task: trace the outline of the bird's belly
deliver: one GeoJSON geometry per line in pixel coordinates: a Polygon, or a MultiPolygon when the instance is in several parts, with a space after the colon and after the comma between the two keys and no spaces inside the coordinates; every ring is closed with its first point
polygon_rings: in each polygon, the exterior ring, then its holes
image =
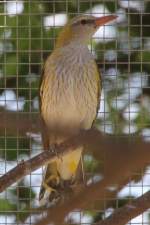
{"type": "Polygon", "coordinates": [[[96,116],[97,107],[98,103],[98,83],[99,81],[97,77],[97,68],[93,60],[92,60],[87,63],[83,65],[80,65],[73,63],[69,65],[66,61],[65,66],[61,66],[57,65],[54,70],[55,72],[51,73],[51,75],[47,77],[47,82],[49,86],[47,90],[44,90],[41,110],[43,118],[48,126],[68,127],[80,129],[89,129],[91,126],[96,116]]]}
{"type": "Polygon", "coordinates": [[[94,118],[95,118],[96,112],[97,99],[96,98],[94,102],[92,98],[91,99],[91,95],[86,92],[85,88],[81,87],[78,87],[78,90],[74,90],[66,89],[65,91],[57,90],[57,94],[51,95],[51,97],[47,105],[46,110],[44,110],[43,115],[44,119],[48,122],[45,124],[49,124],[49,126],[55,127],[59,127],[69,129],[86,129],[90,128],[94,118]]]}

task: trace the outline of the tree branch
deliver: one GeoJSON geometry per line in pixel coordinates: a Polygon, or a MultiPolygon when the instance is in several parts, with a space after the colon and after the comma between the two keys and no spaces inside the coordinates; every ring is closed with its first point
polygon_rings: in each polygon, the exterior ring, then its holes
{"type": "Polygon", "coordinates": [[[103,205],[105,199],[105,201],[113,195],[113,191],[112,193],[108,188],[113,186],[119,189],[127,183],[131,181],[134,173],[137,171],[142,169],[149,165],[150,159],[150,150],[149,152],[150,147],[149,143],[146,143],[140,139],[132,137],[134,139],[128,138],[119,138],[117,139],[109,137],[102,137],[98,140],[96,136],[89,141],[93,141],[91,146],[99,148],[99,151],[95,150],[93,154],[96,154],[97,160],[101,157],[98,153],[102,154],[101,149],[104,149],[104,169],[103,178],[100,182],[91,185],[84,188],[78,193],[69,200],[58,206],[47,210],[47,215],[40,221],[35,224],[38,225],[45,225],[51,222],[55,222],[55,224],[62,224],[64,219],[69,213],[76,209],[84,210],[85,209],[90,208],[91,205],[99,199],[100,204],[99,205],[99,210],[104,210],[103,205]],[[57,215],[59,211],[59,218],[57,215]]]}
{"type": "Polygon", "coordinates": [[[71,138],[63,143],[56,147],[57,156],[56,155],[56,153],[53,153],[51,149],[47,151],[44,151],[36,156],[26,161],[22,160],[17,166],[8,172],[4,175],[0,177],[0,192],[4,191],[5,189],[14,183],[22,178],[26,175],[27,175],[46,164],[50,161],[55,160],[58,156],[59,155],[61,156],[68,153],[70,151],[75,151],[77,147],[81,145],[85,140],[86,132],[84,131],[83,130],[80,134],[73,138],[71,138]]]}
{"type": "Polygon", "coordinates": [[[30,113],[18,112],[6,111],[1,109],[0,114],[1,121],[0,124],[0,133],[3,129],[7,129],[7,132],[11,134],[14,134],[19,131],[20,134],[26,134],[26,132],[37,132],[41,131],[42,125],[40,118],[40,117],[39,113],[30,113]]]}
{"type": "Polygon", "coordinates": [[[128,204],[118,209],[116,209],[114,213],[107,218],[102,221],[98,223],[95,224],[98,225],[124,225],[126,224],[132,219],[146,211],[146,210],[150,208],[150,191],[147,192],[141,196],[133,200],[128,204]]]}
{"type": "MultiPolygon", "coordinates": [[[[61,224],[64,219],[68,214],[70,212],[77,208],[83,209],[88,207],[91,203],[97,201],[95,200],[100,199],[103,204],[103,199],[107,199],[112,193],[107,188],[116,184],[120,187],[129,181],[132,176],[132,173],[148,165],[150,161],[150,144],[145,142],[142,138],[130,137],[119,137],[103,135],[97,130],[92,129],[88,131],[82,131],[77,135],[73,137],[56,147],[58,155],[66,154],[70,151],[74,151],[78,147],[82,145],[86,145],[86,151],[89,151],[96,159],[100,159],[103,163],[104,167],[104,178],[102,181],[83,188],[80,192],[78,192],[68,201],[63,204],[53,208],[47,210],[47,214],[45,218],[37,223],[43,225],[47,224],[51,221],[61,224]],[[59,219],[57,214],[59,210],[59,219]]],[[[4,191],[8,187],[12,184],[33,171],[49,162],[51,160],[55,160],[56,155],[49,150],[44,152],[29,160],[23,161],[16,167],[0,178],[0,192],[4,191]]],[[[27,116],[25,119],[24,115],[21,120],[18,120],[19,116],[17,118],[17,114],[12,114],[8,121],[6,116],[5,120],[0,125],[0,129],[5,127],[9,129],[9,122],[13,122],[13,129],[15,129],[14,117],[16,118],[18,129],[25,133],[30,130],[41,131],[41,124],[37,116],[34,123],[31,118],[27,116]],[[29,125],[23,126],[28,123],[29,125]]],[[[4,118],[6,115],[4,112],[4,118]]]]}

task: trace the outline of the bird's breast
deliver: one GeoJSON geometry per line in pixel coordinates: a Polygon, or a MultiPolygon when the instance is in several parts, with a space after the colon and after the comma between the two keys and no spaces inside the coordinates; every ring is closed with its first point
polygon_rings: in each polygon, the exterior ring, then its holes
{"type": "Polygon", "coordinates": [[[96,110],[98,102],[97,95],[98,97],[98,81],[99,83],[97,67],[93,58],[87,49],[62,49],[56,56],[49,60],[51,61],[46,63],[45,72],[46,76],[47,91],[43,89],[42,103],[43,101],[42,112],[45,118],[52,124],[51,118],[53,118],[53,122],[58,120],[62,121],[79,126],[87,126],[89,127],[96,115],[96,110]],[[80,125],[85,124],[87,125],[80,125]],[[43,103],[46,102],[46,104],[43,103]]]}

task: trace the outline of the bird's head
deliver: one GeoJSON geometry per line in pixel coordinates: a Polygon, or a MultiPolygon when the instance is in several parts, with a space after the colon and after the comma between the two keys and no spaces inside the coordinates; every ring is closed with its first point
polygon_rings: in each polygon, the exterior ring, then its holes
{"type": "Polygon", "coordinates": [[[58,37],[56,45],[57,47],[61,47],[71,43],[71,42],[80,43],[85,43],[90,40],[90,39],[100,26],[102,26],[111,21],[117,18],[117,16],[111,15],[100,17],[96,17],[89,15],[81,15],[83,16],[78,16],[74,18],[65,25],[58,37]]]}

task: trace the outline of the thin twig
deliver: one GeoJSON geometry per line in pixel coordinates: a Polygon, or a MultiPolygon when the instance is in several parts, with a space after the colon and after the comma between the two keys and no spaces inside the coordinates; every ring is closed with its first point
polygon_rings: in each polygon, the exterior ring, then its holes
{"type": "Polygon", "coordinates": [[[150,208],[150,191],[147,192],[141,196],[133,200],[128,204],[120,208],[115,210],[114,213],[107,218],[102,221],[98,223],[95,224],[98,225],[124,225],[126,224],[132,219],[146,211],[146,210],[150,208]]]}

